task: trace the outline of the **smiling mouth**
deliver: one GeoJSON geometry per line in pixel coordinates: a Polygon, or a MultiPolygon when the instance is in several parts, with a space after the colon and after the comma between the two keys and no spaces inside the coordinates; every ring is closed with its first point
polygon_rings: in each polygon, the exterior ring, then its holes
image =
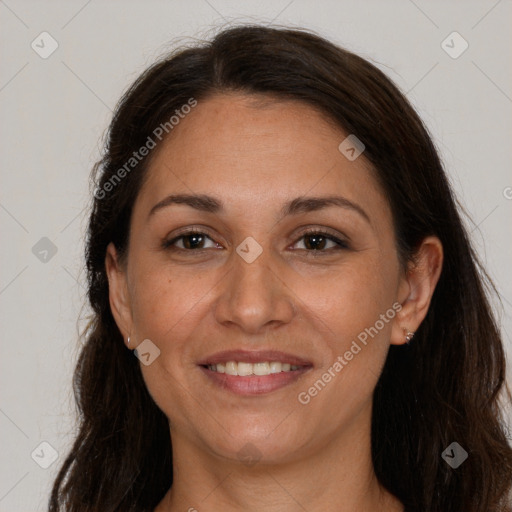
{"type": "Polygon", "coordinates": [[[262,349],[257,351],[243,350],[228,350],[209,355],[197,363],[206,378],[220,390],[230,392],[240,396],[251,396],[267,394],[293,384],[300,379],[313,368],[312,362],[297,355],[280,351],[262,349]]]}
{"type": "Polygon", "coordinates": [[[292,372],[305,369],[308,366],[298,365],[293,365],[289,363],[284,363],[277,361],[268,361],[252,363],[244,362],[229,361],[224,363],[201,365],[211,371],[226,375],[246,377],[255,376],[265,376],[287,372],[292,372]]]}

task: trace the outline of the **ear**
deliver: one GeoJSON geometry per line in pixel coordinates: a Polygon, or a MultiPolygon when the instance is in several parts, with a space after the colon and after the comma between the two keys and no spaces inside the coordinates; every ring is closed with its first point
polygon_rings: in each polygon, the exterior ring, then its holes
{"type": "Polygon", "coordinates": [[[402,308],[397,314],[391,333],[391,344],[402,345],[408,341],[406,337],[407,333],[416,331],[427,314],[433,294],[441,273],[443,261],[443,246],[437,237],[431,236],[425,238],[415,254],[414,260],[401,280],[399,287],[398,299],[402,308]]]}
{"type": "Polygon", "coordinates": [[[132,330],[133,323],[128,288],[126,272],[122,267],[120,263],[117,251],[113,243],[110,243],[107,248],[105,262],[106,272],[109,284],[109,300],[112,313],[116,323],[124,339],[126,344],[132,330]]]}

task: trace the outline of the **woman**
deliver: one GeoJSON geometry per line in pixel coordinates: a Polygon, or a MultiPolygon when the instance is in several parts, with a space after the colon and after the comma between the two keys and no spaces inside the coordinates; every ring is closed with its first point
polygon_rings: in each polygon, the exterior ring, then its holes
{"type": "Polygon", "coordinates": [[[485,293],[485,283],[434,145],[416,113],[390,80],[367,61],[305,31],[245,26],[223,31],[209,43],[179,51],[150,67],[129,89],[116,109],[102,160],[95,166],[95,191],[87,242],[89,298],[94,314],[75,374],[75,390],[81,414],[78,437],[56,480],[49,510],[86,511],[329,511],[511,512],[512,457],[497,403],[505,373],[502,342],[485,293]]]}

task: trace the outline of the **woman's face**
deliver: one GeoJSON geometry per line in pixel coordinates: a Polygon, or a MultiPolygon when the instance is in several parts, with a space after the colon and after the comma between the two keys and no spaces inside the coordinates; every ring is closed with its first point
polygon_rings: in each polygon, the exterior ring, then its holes
{"type": "Polygon", "coordinates": [[[258,101],[258,96],[220,95],[198,103],[161,144],[149,168],[146,181],[134,205],[127,262],[111,285],[111,299],[121,331],[132,340],[132,347],[145,340],[143,375],[151,395],[170,420],[171,435],[184,439],[206,452],[234,460],[246,457],[271,461],[294,460],[355,436],[357,431],[369,432],[372,395],[391,343],[402,343],[402,329],[396,315],[406,290],[397,256],[390,208],[364,157],[348,149],[343,154],[338,148],[347,135],[310,107],[298,102],[258,101]]]}

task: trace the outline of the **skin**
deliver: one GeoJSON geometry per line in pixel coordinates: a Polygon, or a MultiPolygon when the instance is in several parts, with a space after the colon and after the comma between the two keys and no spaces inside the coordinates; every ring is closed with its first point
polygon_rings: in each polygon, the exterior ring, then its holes
{"type": "Polygon", "coordinates": [[[390,346],[406,343],[404,330],[414,332],[424,318],[441,271],[443,252],[438,238],[427,237],[419,249],[416,266],[403,269],[398,262],[390,208],[364,155],[351,162],[337,149],[346,134],[307,104],[225,93],[200,102],[160,145],[148,170],[148,175],[134,206],[127,258],[121,262],[112,243],[108,248],[106,258],[112,312],[123,336],[131,339],[130,349],[148,338],[162,351],[152,364],[141,367],[148,390],[169,419],[173,454],[174,484],[155,511],[258,511],[402,511],[403,504],[379,485],[371,463],[370,441],[372,395],[390,346]],[[310,360],[313,366],[294,383],[270,393],[250,397],[236,395],[213,384],[196,364],[205,356],[227,349],[278,349],[310,360]],[[298,394],[308,390],[357,339],[358,334],[373,324],[397,302],[402,308],[306,406],[298,402],[298,394]],[[362,208],[370,220],[351,209],[334,206],[278,218],[283,204],[298,197],[320,197],[329,195],[341,195],[362,208]],[[221,213],[202,212],[184,204],[169,205],[150,215],[151,208],[170,194],[209,194],[225,204],[221,213]],[[200,249],[184,249],[183,239],[176,242],[174,251],[161,245],[176,238],[186,227],[197,227],[207,235],[200,249]],[[327,240],[317,251],[303,232],[305,228],[327,229],[349,246],[336,250],[337,244],[327,240]],[[252,264],[241,258],[235,249],[250,235],[264,250],[252,264]],[[242,461],[239,451],[253,453],[253,461],[242,461]]]}

